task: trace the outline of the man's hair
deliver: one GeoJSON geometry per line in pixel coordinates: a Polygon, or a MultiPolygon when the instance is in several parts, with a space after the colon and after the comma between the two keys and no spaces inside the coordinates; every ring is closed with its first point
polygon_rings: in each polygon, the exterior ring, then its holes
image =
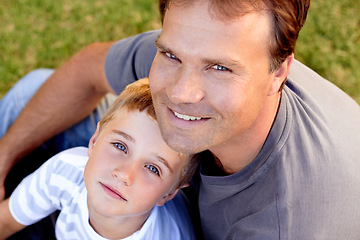
{"type": "MultiPolygon", "coordinates": [[[[305,22],[310,4],[310,0],[205,0],[209,2],[209,12],[219,19],[229,19],[238,17],[254,11],[265,11],[271,13],[273,31],[272,33],[273,37],[269,42],[269,51],[271,56],[269,70],[271,73],[278,69],[285,59],[294,52],[296,43],[299,33],[305,22]]],[[[159,10],[163,20],[166,11],[170,6],[171,4],[186,5],[196,2],[196,0],[159,0],[159,10]]]]}
{"type": "MultiPolygon", "coordinates": [[[[121,114],[121,111],[125,110],[130,111],[137,111],[141,112],[146,110],[147,114],[156,121],[156,116],[152,101],[149,84],[148,78],[143,78],[133,83],[128,85],[125,89],[116,99],[109,108],[105,114],[102,118],[99,125],[99,132],[101,132],[105,127],[117,114],[121,114]]],[[[176,188],[181,188],[184,184],[188,183],[195,172],[200,161],[196,154],[189,155],[186,163],[182,165],[179,182],[176,188]]],[[[151,137],[150,135],[145,137],[151,137]]]]}

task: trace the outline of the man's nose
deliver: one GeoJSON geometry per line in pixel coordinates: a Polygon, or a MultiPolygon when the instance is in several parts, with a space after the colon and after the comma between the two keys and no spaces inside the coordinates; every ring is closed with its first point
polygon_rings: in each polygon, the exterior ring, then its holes
{"type": "Polygon", "coordinates": [[[195,70],[188,70],[182,69],[174,77],[171,82],[167,87],[167,93],[168,97],[172,102],[177,104],[184,103],[196,103],[201,101],[204,97],[204,92],[203,77],[200,73],[195,70]]]}

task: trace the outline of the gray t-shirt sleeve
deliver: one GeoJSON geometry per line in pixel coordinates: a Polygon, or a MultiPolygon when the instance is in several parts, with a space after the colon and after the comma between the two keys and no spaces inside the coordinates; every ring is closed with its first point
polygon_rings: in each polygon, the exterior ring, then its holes
{"type": "Polygon", "coordinates": [[[105,71],[108,82],[114,91],[118,94],[130,83],[135,81],[141,78],[148,77],[151,65],[157,50],[154,43],[162,30],[155,30],[153,31],[147,32],[131,37],[123,39],[115,43],[110,49],[106,57],[105,64],[105,71]]]}

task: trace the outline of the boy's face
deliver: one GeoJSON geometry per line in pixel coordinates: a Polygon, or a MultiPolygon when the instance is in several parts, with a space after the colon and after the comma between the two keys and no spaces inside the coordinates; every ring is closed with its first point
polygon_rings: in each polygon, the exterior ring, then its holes
{"type": "Polygon", "coordinates": [[[179,191],[174,189],[178,182],[180,174],[180,169],[188,157],[172,150],[162,139],[159,128],[156,122],[147,115],[145,111],[141,112],[135,111],[123,111],[116,115],[105,127],[100,134],[97,130],[90,141],[88,153],[89,159],[84,172],[85,183],[88,191],[88,205],[90,213],[94,213],[109,217],[127,217],[147,215],[155,204],[161,205],[172,198],[179,191]]]}

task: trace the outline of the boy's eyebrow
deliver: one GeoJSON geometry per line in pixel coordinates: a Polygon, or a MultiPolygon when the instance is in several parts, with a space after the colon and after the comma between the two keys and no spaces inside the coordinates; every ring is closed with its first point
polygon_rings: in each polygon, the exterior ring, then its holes
{"type": "Polygon", "coordinates": [[[135,142],[135,139],[133,138],[129,135],[122,131],[115,129],[113,129],[112,132],[114,133],[122,136],[126,139],[130,141],[135,142]]]}
{"type": "Polygon", "coordinates": [[[172,174],[173,172],[173,170],[170,166],[167,160],[162,157],[158,155],[157,156],[158,160],[162,163],[169,169],[172,174]]]}

